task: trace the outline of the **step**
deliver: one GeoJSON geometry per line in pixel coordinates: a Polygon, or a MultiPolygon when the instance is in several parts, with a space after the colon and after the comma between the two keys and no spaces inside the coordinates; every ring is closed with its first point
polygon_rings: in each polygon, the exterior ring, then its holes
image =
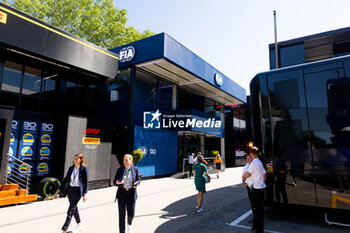
{"type": "Polygon", "coordinates": [[[4,184],[2,185],[1,186],[0,192],[1,191],[14,190],[15,188],[15,190],[19,188],[18,184],[4,184]]]}
{"type": "Polygon", "coordinates": [[[0,206],[2,206],[14,204],[26,202],[35,201],[37,200],[37,195],[35,194],[31,194],[27,196],[18,196],[6,198],[0,198],[0,206]]]}
{"type": "Polygon", "coordinates": [[[16,191],[16,196],[26,196],[27,192],[28,194],[28,189],[19,189],[17,190],[16,191]]]}
{"type": "Polygon", "coordinates": [[[17,190],[7,190],[5,191],[0,191],[0,198],[5,198],[17,196],[16,193],[17,190]]]}

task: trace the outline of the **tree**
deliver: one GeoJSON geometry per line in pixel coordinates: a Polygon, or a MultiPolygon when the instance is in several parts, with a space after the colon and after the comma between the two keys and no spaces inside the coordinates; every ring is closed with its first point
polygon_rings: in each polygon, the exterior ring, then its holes
{"type": "Polygon", "coordinates": [[[123,9],[119,9],[114,6],[113,0],[11,0],[0,0],[0,1],[13,7],[29,15],[77,36],[99,46],[109,49],[154,35],[154,33],[148,29],[143,32],[139,32],[133,26],[126,27],[127,17],[127,10],[123,9]]]}

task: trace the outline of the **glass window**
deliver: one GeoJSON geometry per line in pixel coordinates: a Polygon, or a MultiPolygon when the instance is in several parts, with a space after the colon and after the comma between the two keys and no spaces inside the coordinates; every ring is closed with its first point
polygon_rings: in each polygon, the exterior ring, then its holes
{"type": "Polygon", "coordinates": [[[34,95],[38,96],[40,94],[41,86],[41,74],[42,74],[41,70],[27,66],[25,68],[24,78],[23,83],[22,94],[29,95],[34,95]]]}
{"type": "Polygon", "coordinates": [[[152,76],[147,73],[139,71],[136,72],[135,94],[135,101],[138,101],[154,105],[157,105],[157,94],[158,96],[157,89],[158,81],[156,77],[152,76]]]}
{"type": "Polygon", "coordinates": [[[96,85],[89,85],[87,88],[87,93],[86,104],[90,106],[93,106],[94,105],[96,101],[95,102],[96,98],[96,85]]]}
{"type": "Polygon", "coordinates": [[[42,97],[46,98],[53,99],[56,97],[56,79],[58,78],[58,74],[48,73],[50,72],[44,72],[43,76],[42,85],[42,97]]]}
{"type": "Polygon", "coordinates": [[[21,100],[21,104],[20,109],[26,110],[29,111],[38,111],[39,105],[39,98],[35,97],[27,96],[22,96],[21,100]]]}
{"type": "Polygon", "coordinates": [[[112,82],[107,83],[107,87],[110,93],[110,102],[123,100],[127,100],[129,96],[130,78],[130,69],[121,69],[119,73],[115,80],[111,81],[112,82]]]}
{"type": "Polygon", "coordinates": [[[0,105],[3,105],[16,107],[18,106],[19,96],[19,95],[8,93],[4,93],[4,92],[0,94],[0,105]]]}
{"type": "MultiPolygon", "coordinates": [[[[268,80],[269,95],[271,107],[270,109],[271,113],[271,140],[274,147],[274,151],[275,157],[285,156],[285,153],[298,149],[306,149],[308,146],[305,135],[308,130],[308,125],[304,89],[303,74],[301,70],[293,71],[274,74],[269,75],[268,80]]],[[[311,161],[311,157],[308,153],[304,161],[311,161]]]]}
{"type": "Polygon", "coordinates": [[[40,112],[51,113],[55,113],[57,109],[57,105],[54,103],[56,103],[55,101],[47,100],[42,99],[40,105],[40,112]]]}
{"type": "Polygon", "coordinates": [[[210,114],[214,116],[216,116],[215,103],[216,102],[210,99],[206,98],[205,99],[205,112],[210,114]]]}
{"type": "MultiPolygon", "coordinates": [[[[306,95],[307,99],[311,134],[310,136],[313,147],[320,148],[332,146],[332,141],[333,135],[331,127],[339,124],[342,120],[343,116],[336,117],[337,112],[343,112],[348,109],[347,104],[341,104],[347,102],[348,104],[348,99],[346,96],[346,87],[345,83],[337,82],[342,80],[337,77],[339,76],[343,77],[343,69],[336,69],[334,70],[328,70],[323,72],[319,72],[306,75],[305,76],[306,95]],[[341,99],[346,101],[338,101],[341,99]]],[[[348,125],[346,120],[345,123],[344,127],[348,125]]]]}
{"type": "Polygon", "coordinates": [[[76,89],[77,84],[72,82],[67,81],[66,84],[66,100],[67,104],[72,103],[75,101],[76,101],[76,91],[77,87],[76,89]]]}
{"type": "Polygon", "coordinates": [[[170,84],[161,80],[159,80],[159,89],[158,87],[159,95],[159,106],[164,107],[170,109],[172,108],[172,95],[173,85],[170,84]]]}
{"type": "Polygon", "coordinates": [[[22,75],[22,65],[20,64],[8,61],[5,61],[4,73],[3,74],[3,79],[1,87],[2,90],[11,92],[18,93],[20,92],[21,81],[22,75]]]}
{"type": "Polygon", "coordinates": [[[179,108],[177,109],[192,109],[190,108],[196,109],[203,112],[205,107],[205,97],[203,96],[196,95],[190,92],[192,91],[190,89],[188,92],[186,86],[182,86],[178,88],[178,104],[179,108]],[[192,101],[187,101],[190,100],[192,101]]]}

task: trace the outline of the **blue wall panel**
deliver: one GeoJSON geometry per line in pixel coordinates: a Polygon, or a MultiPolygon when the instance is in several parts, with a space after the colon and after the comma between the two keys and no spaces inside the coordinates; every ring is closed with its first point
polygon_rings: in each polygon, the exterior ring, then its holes
{"type": "Polygon", "coordinates": [[[144,177],[160,175],[175,173],[177,172],[177,131],[165,130],[149,130],[145,129],[141,126],[136,125],[134,129],[134,149],[141,149],[144,153],[143,159],[139,162],[137,166],[144,177]]]}

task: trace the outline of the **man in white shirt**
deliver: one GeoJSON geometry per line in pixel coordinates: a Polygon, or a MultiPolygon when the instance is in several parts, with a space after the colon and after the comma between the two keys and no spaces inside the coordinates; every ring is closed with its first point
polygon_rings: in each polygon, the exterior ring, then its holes
{"type": "Polygon", "coordinates": [[[247,179],[246,177],[245,182],[243,177],[248,168],[250,163],[252,162],[252,158],[250,154],[248,153],[246,156],[246,160],[247,162],[243,169],[242,176],[242,180],[243,186],[247,189],[248,197],[251,204],[251,192],[250,187],[252,186],[252,182],[249,176],[247,179]]]}
{"type": "Polygon", "coordinates": [[[251,200],[253,215],[253,223],[252,232],[260,233],[264,233],[264,205],[263,207],[264,197],[265,181],[267,176],[263,165],[258,157],[258,147],[252,147],[250,151],[250,155],[251,155],[253,159],[243,177],[243,182],[246,182],[247,178],[250,178],[252,183],[251,188],[251,200]]]}

